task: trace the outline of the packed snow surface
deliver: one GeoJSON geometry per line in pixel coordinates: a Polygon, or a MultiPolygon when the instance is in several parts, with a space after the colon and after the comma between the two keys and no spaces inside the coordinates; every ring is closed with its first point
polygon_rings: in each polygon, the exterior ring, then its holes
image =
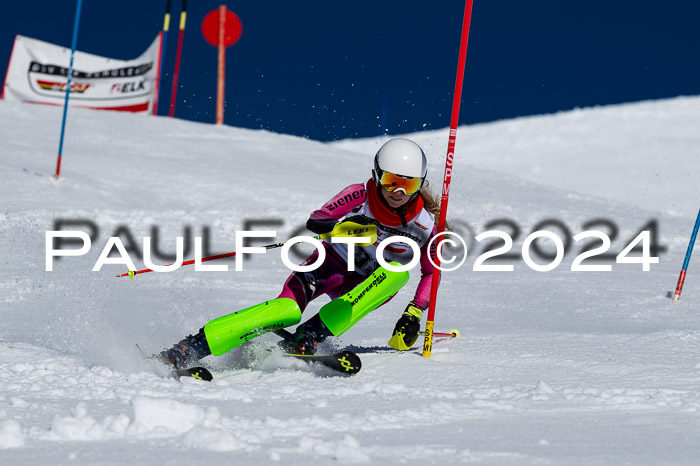
{"type": "MultiPolygon", "coordinates": [[[[341,337],[326,341],[320,351],[348,348],[360,354],[364,369],[348,378],[267,352],[277,338],[268,334],[223,356],[203,359],[215,376],[213,383],[168,378],[164,369],[140,357],[135,342],[150,354],[175,343],[210,320],[275,297],[289,273],[275,249],[248,259],[240,273],[229,260],[229,272],[195,272],[192,265],[173,272],[115,278],[126,266],[110,264],[91,272],[110,236],[120,236],[138,268],[142,268],[143,237],[151,237],[159,252],[153,261],[164,265],[175,251],[175,237],[206,237],[208,254],[234,251],[236,230],[277,230],[276,242],[301,233],[309,213],[347,185],[368,179],[373,155],[384,139],[350,140],[328,144],[268,132],[200,124],[165,118],[70,109],[60,180],[53,179],[62,109],[0,102],[0,464],[326,464],[330,463],[417,464],[697,464],[700,448],[700,252],[691,260],[680,306],[668,299],[676,284],[699,205],[700,97],[689,97],[567,112],[465,127],[458,130],[447,219],[468,244],[468,257],[461,269],[443,274],[435,321],[436,331],[461,330],[461,339],[436,339],[431,359],[421,358],[420,351],[389,353],[387,343],[395,322],[415,290],[416,276],[390,303],[374,312],[341,337]],[[521,246],[532,230],[549,230],[567,246],[563,261],[550,272],[537,272],[525,263],[521,246]],[[88,254],[54,259],[52,272],[46,271],[46,232],[57,228],[95,234],[88,254]],[[601,245],[600,239],[572,240],[584,230],[601,230],[613,239],[605,261],[583,261],[585,265],[611,265],[611,272],[573,272],[570,267],[582,249],[601,245]],[[615,263],[616,257],[642,229],[652,230],[659,262],[645,272],[641,264],[615,263]],[[473,271],[478,256],[504,243],[493,238],[478,242],[473,237],[488,230],[502,230],[514,238],[510,258],[486,261],[486,265],[513,265],[513,272],[473,271]]],[[[447,129],[408,135],[424,146],[430,162],[429,181],[440,192],[447,144],[447,129]]],[[[531,249],[532,260],[541,266],[552,261],[531,249]]],[[[306,309],[306,319],[328,300],[321,298],[306,309]]],[[[547,239],[535,243],[547,255],[555,250],[547,239]]]]}

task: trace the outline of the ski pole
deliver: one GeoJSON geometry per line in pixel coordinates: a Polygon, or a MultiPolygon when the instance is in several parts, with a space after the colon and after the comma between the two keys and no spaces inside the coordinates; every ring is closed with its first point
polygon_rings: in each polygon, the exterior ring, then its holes
{"type": "MultiPolygon", "coordinates": [[[[450,333],[433,332],[433,337],[438,338],[459,338],[461,335],[460,331],[456,329],[453,329],[448,332],[450,333]]],[[[280,329],[272,332],[284,339],[290,339],[293,335],[293,333],[285,329],[280,329]]],[[[418,333],[424,336],[425,332],[422,331],[418,333]]]]}
{"type": "MultiPolygon", "coordinates": [[[[453,329],[446,333],[436,332],[432,332],[432,336],[436,338],[459,338],[462,334],[458,331],[460,330],[453,329]]],[[[418,333],[422,334],[420,335],[425,335],[426,331],[422,331],[418,333]]]]}
{"type": "MultiPolygon", "coordinates": [[[[377,234],[376,229],[376,225],[364,225],[349,221],[345,221],[337,224],[332,231],[312,237],[318,240],[334,237],[369,237],[371,241],[367,244],[373,244],[376,240],[377,234]]],[[[205,262],[230,257],[236,256],[237,252],[231,252],[202,258],[200,262],[205,262]]],[[[152,272],[152,269],[143,269],[136,271],[130,271],[116,276],[117,278],[126,277],[133,279],[135,275],[152,272]]],[[[284,246],[286,242],[281,242],[261,247],[268,250],[284,246]]],[[[183,262],[180,266],[190,265],[195,263],[196,259],[183,262]]]]}
{"type": "MultiPolygon", "coordinates": [[[[201,262],[204,262],[216,260],[228,257],[233,257],[236,255],[236,251],[207,257],[201,259],[201,262]]],[[[144,269],[136,271],[131,271],[115,276],[118,278],[127,276],[131,279],[133,279],[135,275],[140,274],[151,272],[154,271],[151,269],[144,269]]],[[[272,244],[262,247],[266,250],[282,247],[285,243],[284,241],[279,243],[272,244]]],[[[182,263],[181,266],[191,265],[195,263],[195,259],[189,260],[182,263]]],[[[320,236],[315,236],[314,239],[320,239],[320,236]]],[[[173,265],[172,263],[167,265],[173,265]]]]}
{"type": "Polygon", "coordinates": [[[677,305],[680,301],[680,297],[684,283],[685,278],[690,259],[694,246],[697,234],[700,227],[700,210],[693,230],[690,240],[683,265],[680,274],[677,284],[672,302],[677,305]]]}

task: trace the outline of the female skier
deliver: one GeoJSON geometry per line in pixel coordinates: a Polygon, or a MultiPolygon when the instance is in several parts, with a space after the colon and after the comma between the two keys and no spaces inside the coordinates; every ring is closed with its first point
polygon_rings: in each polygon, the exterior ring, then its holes
{"type": "MultiPolygon", "coordinates": [[[[376,225],[377,240],[371,244],[359,245],[324,240],[325,259],[320,267],[312,271],[291,273],[277,298],[209,322],[195,335],[190,335],[172,347],[160,353],[159,359],[177,369],[181,369],[210,354],[219,355],[261,334],[298,324],[301,320],[301,314],[311,300],[326,293],[332,300],[279,344],[286,352],[297,354],[314,354],[317,343],[329,336],[338,336],[346,331],[372,310],[388,301],[408,281],[408,272],[393,272],[379,266],[376,256],[378,244],[390,237],[394,238],[383,251],[384,260],[407,264],[413,259],[413,248],[396,240],[397,236],[415,241],[420,249],[421,277],[413,299],[407,306],[397,322],[389,344],[397,350],[408,350],[418,338],[422,313],[428,306],[433,268],[428,255],[434,259],[435,245],[428,251],[429,243],[437,231],[434,220],[440,208],[426,186],[427,160],[421,147],[409,139],[397,138],[384,143],[375,156],[372,177],[367,182],[348,186],[319,209],[313,212],[307,222],[307,229],[318,234],[324,234],[344,225],[376,225]]],[[[320,253],[317,249],[302,265],[315,264],[320,253]]]]}

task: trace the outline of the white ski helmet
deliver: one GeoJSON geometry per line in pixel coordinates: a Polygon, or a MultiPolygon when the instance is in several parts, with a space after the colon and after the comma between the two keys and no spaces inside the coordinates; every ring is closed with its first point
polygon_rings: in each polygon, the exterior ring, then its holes
{"type": "Polygon", "coordinates": [[[372,171],[373,178],[377,187],[381,186],[381,180],[384,172],[388,172],[405,177],[416,178],[420,178],[421,182],[419,186],[423,187],[427,173],[427,159],[424,152],[418,144],[406,138],[396,138],[388,141],[383,145],[376,154],[374,160],[374,168],[372,171]]]}

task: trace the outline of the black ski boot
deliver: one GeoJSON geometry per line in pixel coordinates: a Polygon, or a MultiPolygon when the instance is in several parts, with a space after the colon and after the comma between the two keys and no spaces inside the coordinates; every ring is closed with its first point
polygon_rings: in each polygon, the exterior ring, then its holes
{"type": "Polygon", "coordinates": [[[171,348],[163,351],[157,355],[157,359],[176,370],[184,369],[201,359],[211,354],[211,352],[204,333],[203,327],[196,335],[189,335],[171,348]]]}
{"type": "Polygon", "coordinates": [[[284,351],[290,354],[312,355],[315,354],[318,340],[316,332],[311,329],[303,329],[300,327],[292,336],[291,338],[280,342],[284,351]]]}
{"type": "Polygon", "coordinates": [[[317,343],[323,342],[331,333],[317,314],[303,324],[299,326],[291,337],[279,342],[279,346],[286,352],[290,354],[315,355],[317,343]]]}

